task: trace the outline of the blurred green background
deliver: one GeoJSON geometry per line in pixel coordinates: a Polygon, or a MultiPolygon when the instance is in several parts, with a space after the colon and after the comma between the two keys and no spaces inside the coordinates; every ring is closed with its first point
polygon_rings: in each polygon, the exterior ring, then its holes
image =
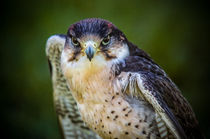
{"type": "Polygon", "coordinates": [[[71,24],[84,18],[97,17],[103,18],[111,21],[126,34],[129,40],[150,54],[155,61],[167,72],[172,79],[179,87],[192,106],[200,123],[200,127],[207,138],[210,138],[209,102],[210,92],[210,64],[209,53],[210,49],[209,42],[209,27],[210,23],[209,16],[209,4],[200,2],[166,1],[167,0],[159,1],[147,1],[131,0],[127,1],[119,0],[108,0],[104,1],[94,0],[73,0],[75,1],[64,0],[58,1],[54,0],[48,1],[38,0],[34,1],[24,0],[18,1],[4,1],[7,3],[1,5],[1,22],[2,32],[0,52],[1,70],[0,74],[1,80],[1,90],[0,94],[1,110],[1,131],[7,138],[26,139],[59,139],[60,137],[56,116],[53,106],[52,86],[45,52],[45,44],[48,37],[54,34],[66,33],[68,28],[71,24]]]}

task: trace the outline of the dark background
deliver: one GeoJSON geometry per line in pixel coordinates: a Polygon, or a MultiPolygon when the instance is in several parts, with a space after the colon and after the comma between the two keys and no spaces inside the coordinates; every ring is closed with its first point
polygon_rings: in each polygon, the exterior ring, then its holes
{"type": "Polygon", "coordinates": [[[1,68],[0,77],[1,81],[0,94],[1,109],[0,113],[1,119],[1,138],[6,135],[6,138],[25,139],[59,139],[60,137],[55,112],[53,107],[52,88],[45,51],[45,44],[48,37],[54,34],[66,33],[68,28],[71,24],[84,18],[97,17],[103,18],[111,21],[124,32],[129,40],[150,54],[155,61],[165,70],[182,91],[184,95],[191,104],[195,112],[200,123],[200,127],[207,138],[210,138],[210,116],[209,111],[210,107],[209,103],[210,89],[210,66],[209,53],[210,49],[209,42],[209,27],[210,23],[209,16],[209,4],[201,2],[166,1],[162,0],[146,1],[138,1],[108,0],[104,1],[92,0],[76,0],[72,1],[64,0],[58,1],[54,0],[48,1],[38,0],[34,1],[24,0],[20,1],[6,1],[6,3],[1,3],[1,36],[0,59],[1,68]]]}

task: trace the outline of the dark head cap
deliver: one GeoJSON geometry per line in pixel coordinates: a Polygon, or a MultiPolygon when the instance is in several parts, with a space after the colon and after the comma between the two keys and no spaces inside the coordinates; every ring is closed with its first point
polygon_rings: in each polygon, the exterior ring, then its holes
{"type": "Polygon", "coordinates": [[[88,18],[90,19],[85,19],[75,23],[71,25],[68,31],[68,33],[67,35],[76,37],[77,38],[83,37],[85,35],[91,34],[98,35],[102,38],[106,36],[110,33],[113,33],[115,35],[122,35],[123,33],[114,25],[110,22],[106,20],[97,18],[88,18]]]}

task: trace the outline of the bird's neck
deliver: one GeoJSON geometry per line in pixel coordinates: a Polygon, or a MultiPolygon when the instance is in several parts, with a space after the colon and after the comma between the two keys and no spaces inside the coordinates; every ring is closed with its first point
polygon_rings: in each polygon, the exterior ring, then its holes
{"type": "Polygon", "coordinates": [[[81,70],[72,70],[71,73],[71,78],[67,78],[67,80],[69,84],[70,90],[71,90],[73,95],[77,102],[78,103],[88,103],[86,104],[95,103],[100,103],[104,98],[107,94],[113,92],[112,89],[113,91],[112,85],[114,77],[114,72],[113,67],[109,66],[90,66],[85,69],[86,70],[79,69],[81,70]]]}

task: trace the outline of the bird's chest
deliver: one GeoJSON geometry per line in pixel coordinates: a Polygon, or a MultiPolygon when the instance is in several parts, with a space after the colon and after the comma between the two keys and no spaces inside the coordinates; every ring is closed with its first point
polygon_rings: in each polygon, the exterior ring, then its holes
{"type": "Polygon", "coordinates": [[[145,138],[154,134],[152,132],[153,130],[154,112],[144,104],[139,103],[135,107],[130,101],[126,100],[126,96],[122,92],[121,84],[116,81],[110,80],[113,78],[107,75],[103,76],[105,75],[99,75],[91,76],[87,79],[77,78],[71,80],[71,90],[77,102],[78,108],[84,121],[88,126],[102,137],[105,138],[117,138],[115,139],[132,138],[136,139],[139,138],[145,138]]]}
{"type": "Polygon", "coordinates": [[[127,101],[125,99],[121,93],[122,92],[113,92],[109,90],[110,91],[107,90],[108,86],[103,91],[100,89],[103,92],[98,92],[100,93],[100,97],[98,97],[94,96],[99,99],[97,100],[93,99],[92,101],[91,99],[81,102],[83,103],[78,103],[78,107],[81,114],[82,118],[88,126],[102,137],[105,138],[117,138],[115,139],[132,138],[136,139],[139,138],[145,138],[149,136],[150,133],[151,135],[152,130],[151,128],[154,120],[154,113],[151,111],[147,109],[142,105],[142,109],[140,110],[135,108],[127,101]]]}

